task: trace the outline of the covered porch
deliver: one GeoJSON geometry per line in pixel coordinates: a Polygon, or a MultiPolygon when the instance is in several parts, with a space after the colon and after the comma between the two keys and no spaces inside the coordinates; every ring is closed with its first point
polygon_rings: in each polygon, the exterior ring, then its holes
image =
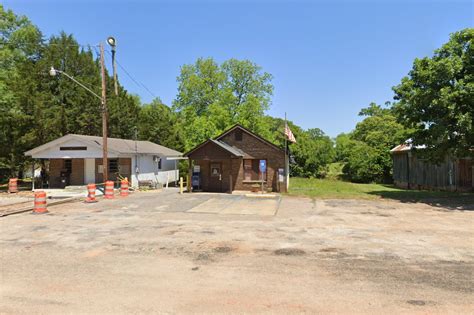
{"type": "Polygon", "coordinates": [[[64,158],[42,159],[36,159],[32,165],[32,169],[35,169],[36,165],[41,164],[41,170],[39,180],[35,183],[33,182],[33,189],[38,185],[42,188],[64,188],[67,186],[77,186],[86,185],[90,183],[103,183],[107,180],[117,181],[120,178],[126,177],[131,179],[131,172],[132,158],[108,158],[108,179],[103,178],[103,160],[100,158],[72,158],[66,157],[64,158]]]}

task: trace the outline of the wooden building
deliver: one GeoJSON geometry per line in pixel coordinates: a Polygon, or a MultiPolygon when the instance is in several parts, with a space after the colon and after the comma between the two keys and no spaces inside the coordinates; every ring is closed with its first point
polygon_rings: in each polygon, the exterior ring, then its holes
{"type": "MultiPolygon", "coordinates": [[[[104,183],[103,166],[102,137],[71,134],[64,136],[28,151],[24,154],[38,160],[42,160],[47,167],[46,172],[47,184],[48,188],[63,188],[71,185],[84,185],[90,183],[104,183]]],[[[127,177],[130,181],[132,186],[137,187],[141,181],[151,182],[155,185],[175,181],[179,178],[176,160],[182,158],[182,153],[148,141],[141,141],[113,138],[108,138],[108,180],[116,180],[118,176],[127,177]]]]}
{"type": "MultiPolygon", "coordinates": [[[[391,150],[393,161],[393,174],[394,184],[399,187],[409,189],[418,189],[456,191],[474,191],[474,174],[473,170],[474,164],[472,159],[468,158],[457,158],[447,157],[439,164],[431,163],[418,157],[415,148],[410,143],[397,146],[391,150]]],[[[424,147],[418,147],[420,151],[424,147]]]]}
{"type": "Polygon", "coordinates": [[[191,182],[188,188],[211,192],[231,192],[235,190],[252,190],[263,183],[265,191],[286,192],[288,187],[288,160],[285,156],[285,151],[277,146],[239,125],[236,125],[214,139],[210,139],[184,154],[189,160],[191,182]],[[259,170],[262,163],[266,165],[266,169],[264,173],[259,170]]]}

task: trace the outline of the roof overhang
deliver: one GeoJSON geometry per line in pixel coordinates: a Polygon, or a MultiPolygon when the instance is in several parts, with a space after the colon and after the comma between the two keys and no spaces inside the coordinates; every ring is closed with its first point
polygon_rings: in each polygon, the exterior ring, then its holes
{"type": "Polygon", "coordinates": [[[204,147],[205,145],[210,144],[214,145],[224,150],[229,153],[233,156],[238,157],[242,157],[245,155],[244,154],[235,148],[220,141],[212,139],[209,139],[184,154],[185,157],[188,157],[193,153],[204,147]]]}

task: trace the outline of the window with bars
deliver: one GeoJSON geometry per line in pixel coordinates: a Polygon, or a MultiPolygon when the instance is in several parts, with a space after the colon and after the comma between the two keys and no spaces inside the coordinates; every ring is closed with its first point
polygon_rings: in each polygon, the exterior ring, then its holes
{"type": "Polygon", "coordinates": [[[110,159],[108,162],[109,175],[110,174],[117,173],[119,172],[118,163],[118,159],[110,159]]]}

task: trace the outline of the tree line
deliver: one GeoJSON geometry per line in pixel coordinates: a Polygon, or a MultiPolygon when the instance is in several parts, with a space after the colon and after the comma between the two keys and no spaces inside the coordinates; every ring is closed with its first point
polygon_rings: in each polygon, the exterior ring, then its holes
{"type": "MultiPolygon", "coordinates": [[[[411,137],[415,143],[425,143],[433,158],[448,152],[459,154],[473,154],[470,150],[474,145],[472,126],[473,100],[473,29],[467,29],[452,35],[450,41],[435,53],[434,57],[415,60],[413,68],[398,86],[394,87],[395,102],[383,105],[371,104],[359,112],[364,118],[351,133],[338,135],[334,140],[317,128],[304,129],[290,121],[289,125],[298,142],[290,146],[292,176],[326,177],[331,163],[338,162],[344,165],[343,172],[347,179],[360,182],[390,181],[392,167],[389,149],[411,137]]],[[[0,168],[9,175],[17,175],[29,162],[23,152],[69,133],[101,136],[101,122],[100,101],[69,79],[61,76],[52,77],[47,73],[51,66],[68,73],[100,95],[100,67],[94,47],[80,45],[72,35],[63,32],[46,40],[39,29],[24,16],[19,16],[0,5],[0,161],[0,168]]],[[[199,58],[195,63],[182,66],[177,80],[178,86],[176,98],[168,106],[158,98],[147,104],[142,104],[139,97],[130,93],[119,83],[119,94],[113,93],[113,78],[107,73],[107,88],[109,131],[109,137],[148,140],[184,152],[238,123],[280,146],[284,145],[284,120],[267,115],[273,93],[272,76],[255,63],[248,60],[229,59],[220,64],[211,58],[199,58]]]]}

